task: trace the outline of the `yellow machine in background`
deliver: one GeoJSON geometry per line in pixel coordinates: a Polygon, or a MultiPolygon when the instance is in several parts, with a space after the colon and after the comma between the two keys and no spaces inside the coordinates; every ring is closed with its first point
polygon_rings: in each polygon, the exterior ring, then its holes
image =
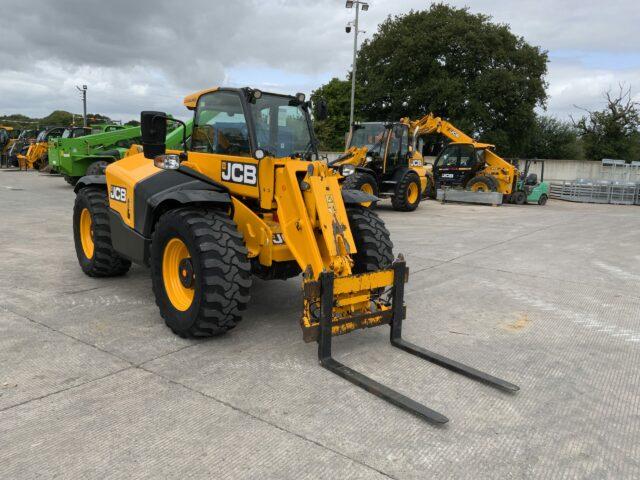
{"type": "Polygon", "coordinates": [[[494,145],[478,142],[447,121],[430,113],[418,120],[409,122],[412,134],[413,148],[415,152],[421,151],[423,157],[429,155],[428,149],[435,144],[424,140],[427,136],[437,134],[442,135],[451,141],[442,150],[434,162],[432,171],[436,189],[442,185],[457,186],[473,191],[496,191],[509,196],[515,189],[520,173],[514,166],[499,156],[493,151],[494,145]]]}
{"type": "Polygon", "coordinates": [[[410,353],[505,390],[518,390],[514,385],[410,344],[401,338],[401,326],[405,315],[404,286],[408,273],[403,257],[394,258],[389,233],[381,218],[360,204],[377,199],[358,190],[340,189],[338,172],[319,160],[309,112],[310,106],[302,94],[289,96],[266,93],[253,89],[210,88],[185,97],[184,105],[195,113],[190,151],[166,151],[167,121],[175,121],[162,112],[141,112],[142,151],[108,165],[105,176],[86,176],[78,180],[73,218],[75,247],[81,268],[88,276],[101,277],[123,275],[133,262],[150,266],[154,293],[162,318],[176,334],[186,337],[202,337],[222,334],[235,327],[249,301],[252,275],[265,279],[287,279],[302,274],[303,310],[300,319],[305,342],[318,341],[318,355],[322,366],[389,402],[435,423],[445,423],[448,418],[357,372],[334,360],[331,355],[332,337],[361,328],[390,324],[392,344],[410,353]]]}
{"type": "Polygon", "coordinates": [[[331,167],[339,170],[344,179],[342,183],[343,188],[360,190],[382,198],[390,198],[394,209],[402,211],[411,211],[416,209],[432,182],[430,172],[424,167],[422,159],[414,156],[411,149],[409,123],[404,119],[399,122],[390,123],[384,122],[367,122],[354,124],[347,142],[347,151],[337,159],[330,163],[331,167]]]}
{"type": "Polygon", "coordinates": [[[20,169],[32,169],[41,170],[48,165],[48,156],[49,140],[55,138],[61,137],[66,127],[53,127],[39,133],[34,143],[31,143],[26,153],[17,155],[20,169]]]}

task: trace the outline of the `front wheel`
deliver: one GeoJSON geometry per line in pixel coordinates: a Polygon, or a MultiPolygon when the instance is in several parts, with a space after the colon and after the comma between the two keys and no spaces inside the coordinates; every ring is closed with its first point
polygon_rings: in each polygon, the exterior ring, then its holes
{"type": "MultiPolygon", "coordinates": [[[[363,191],[363,192],[374,196],[378,196],[378,186],[375,178],[370,173],[359,171],[357,171],[346,177],[342,184],[342,189],[351,189],[363,191]]],[[[367,207],[371,207],[374,202],[366,202],[361,205],[367,207]]]]}
{"type": "Polygon", "coordinates": [[[235,327],[241,319],[241,312],[245,309],[250,297],[249,291],[252,281],[246,247],[235,223],[224,213],[212,210],[193,208],[181,208],[167,212],[161,217],[152,236],[151,255],[151,267],[153,290],[160,313],[169,328],[180,337],[204,337],[222,334],[235,327]]]}
{"type": "Polygon", "coordinates": [[[467,183],[466,188],[467,190],[475,192],[493,192],[497,191],[497,182],[493,176],[487,175],[480,175],[473,178],[467,183]]]}
{"type": "Polygon", "coordinates": [[[548,199],[548,197],[546,194],[542,194],[539,199],[538,201],[538,205],[542,206],[546,204],[548,199]]]}
{"type": "Polygon", "coordinates": [[[395,191],[392,200],[392,205],[395,211],[414,211],[419,205],[421,197],[421,185],[419,177],[415,172],[408,171],[396,185],[395,191]]]}
{"type": "Polygon", "coordinates": [[[527,197],[526,192],[525,192],[521,190],[520,191],[516,191],[512,196],[513,203],[517,204],[518,205],[523,205],[527,202],[527,197]]]}
{"type": "Polygon", "coordinates": [[[348,207],[347,214],[351,231],[353,236],[357,251],[353,258],[354,262],[353,273],[362,273],[382,270],[390,267],[393,261],[393,244],[390,238],[390,234],[384,223],[372,210],[361,207],[348,207]]]}

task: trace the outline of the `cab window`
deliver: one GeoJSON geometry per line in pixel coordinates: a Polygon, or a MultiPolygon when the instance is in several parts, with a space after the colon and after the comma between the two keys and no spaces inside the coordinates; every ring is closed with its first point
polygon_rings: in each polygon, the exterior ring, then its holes
{"type": "Polygon", "coordinates": [[[459,161],[459,166],[463,168],[473,168],[477,163],[477,159],[475,150],[472,145],[459,145],[460,156],[459,161]]]}
{"type": "Polygon", "coordinates": [[[453,167],[457,165],[459,154],[460,147],[458,145],[454,145],[449,147],[444,150],[438,159],[438,166],[445,167],[453,167]]]}
{"type": "Polygon", "coordinates": [[[203,95],[198,102],[195,118],[195,123],[192,136],[192,150],[199,152],[251,157],[251,149],[247,124],[239,95],[235,92],[218,91],[203,95]]]}

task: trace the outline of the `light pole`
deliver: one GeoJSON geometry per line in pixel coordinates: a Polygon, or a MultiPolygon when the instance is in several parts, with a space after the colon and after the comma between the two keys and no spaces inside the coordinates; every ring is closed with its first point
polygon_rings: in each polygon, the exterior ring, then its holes
{"type": "Polygon", "coordinates": [[[83,126],[85,127],[89,126],[87,124],[87,85],[83,85],[81,89],[77,84],[76,87],[82,94],[83,106],[83,126]]]}
{"type": "MultiPolygon", "coordinates": [[[[370,5],[366,2],[361,0],[347,0],[345,6],[346,8],[351,9],[355,4],[355,20],[353,24],[354,28],[354,39],[353,54],[352,75],[351,99],[350,110],[349,137],[351,137],[353,128],[354,118],[355,88],[356,80],[356,68],[357,46],[357,41],[359,30],[358,28],[359,24],[359,12],[361,5],[363,11],[367,11],[370,5]]],[[[346,28],[346,32],[350,34],[351,28],[351,23],[350,21],[346,28]]]]}

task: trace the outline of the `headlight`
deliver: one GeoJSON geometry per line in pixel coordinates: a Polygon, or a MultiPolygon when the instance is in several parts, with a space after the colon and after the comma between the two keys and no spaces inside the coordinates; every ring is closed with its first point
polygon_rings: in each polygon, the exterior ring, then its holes
{"type": "Polygon", "coordinates": [[[347,176],[351,175],[356,172],[354,171],[356,170],[354,165],[346,164],[341,167],[340,170],[341,175],[346,177],[347,176]]]}
{"type": "Polygon", "coordinates": [[[166,170],[177,170],[180,165],[180,159],[179,155],[171,154],[165,155],[159,155],[154,158],[154,165],[158,168],[166,170]]]}

